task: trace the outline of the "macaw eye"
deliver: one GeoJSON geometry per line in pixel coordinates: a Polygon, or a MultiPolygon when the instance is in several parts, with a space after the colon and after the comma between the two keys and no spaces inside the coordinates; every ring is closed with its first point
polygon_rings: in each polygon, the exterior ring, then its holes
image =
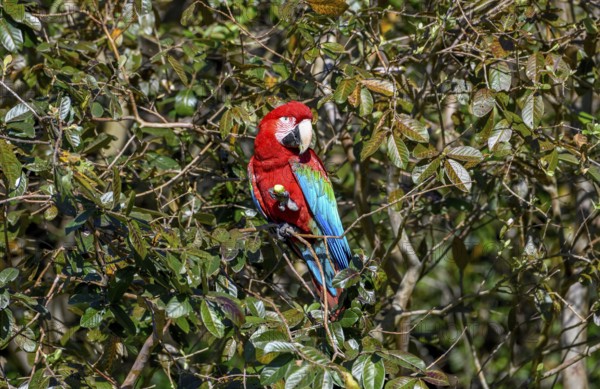
{"type": "Polygon", "coordinates": [[[287,123],[292,119],[289,117],[281,117],[282,122],[287,123]]]}

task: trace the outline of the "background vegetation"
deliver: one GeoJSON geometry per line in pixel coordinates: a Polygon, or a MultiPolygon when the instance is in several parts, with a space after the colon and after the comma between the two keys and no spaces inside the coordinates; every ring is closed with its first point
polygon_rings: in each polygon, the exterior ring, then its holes
{"type": "Polygon", "coordinates": [[[0,235],[0,374],[2,387],[183,387],[277,387],[422,388],[439,386],[581,388],[600,382],[598,276],[599,267],[600,99],[598,35],[600,9],[593,1],[435,1],[299,0],[283,1],[28,1],[0,1],[0,168],[2,173],[0,235]],[[260,118],[279,103],[294,99],[304,101],[315,110],[316,149],[330,171],[350,245],[367,260],[357,261],[336,280],[349,291],[348,309],[337,322],[324,322],[322,308],[301,279],[307,279],[305,266],[274,240],[250,201],[245,171],[260,118]]]}

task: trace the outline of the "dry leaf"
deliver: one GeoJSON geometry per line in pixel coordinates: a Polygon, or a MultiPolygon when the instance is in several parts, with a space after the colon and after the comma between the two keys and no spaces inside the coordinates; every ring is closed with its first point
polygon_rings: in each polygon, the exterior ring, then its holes
{"type": "Polygon", "coordinates": [[[336,16],[341,15],[348,7],[345,1],[341,0],[307,0],[307,2],[313,11],[321,15],[336,16]]]}

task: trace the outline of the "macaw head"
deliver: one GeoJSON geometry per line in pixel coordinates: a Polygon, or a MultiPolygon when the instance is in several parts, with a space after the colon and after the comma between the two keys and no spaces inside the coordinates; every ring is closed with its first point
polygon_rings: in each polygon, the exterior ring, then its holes
{"type": "Polygon", "coordinates": [[[312,125],[312,120],[313,116],[309,107],[302,103],[295,101],[291,101],[274,109],[265,116],[260,123],[259,128],[259,137],[265,136],[274,137],[279,144],[289,149],[298,149],[299,154],[303,154],[310,146],[313,132],[312,125]]]}

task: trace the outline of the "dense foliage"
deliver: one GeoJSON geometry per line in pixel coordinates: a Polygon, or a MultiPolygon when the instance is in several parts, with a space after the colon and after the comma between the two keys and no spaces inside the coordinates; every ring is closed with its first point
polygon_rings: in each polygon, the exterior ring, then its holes
{"type": "Polygon", "coordinates": [[[462,387],[574,387],[600,381],[598,291],[600,147],[599,7],[591,1],[401,1],[333,0],[247,1],[187,0],[184,8],[167,1],[4,1],[0,1],[0,167],[1,171],[0,386],[58,387],[279,387],[420,388],[451,385],[462,387]],[[312,292],[305,266],[276,239],[253,207],[245,176],[259,119],[279,103],[291,100],[305,101],[315,112],[316,149],[330,172],[348,239],[356,255],[351,267],[335,280],[348,291],[347,308],[338,321],[330,321],[312,292]]]}

